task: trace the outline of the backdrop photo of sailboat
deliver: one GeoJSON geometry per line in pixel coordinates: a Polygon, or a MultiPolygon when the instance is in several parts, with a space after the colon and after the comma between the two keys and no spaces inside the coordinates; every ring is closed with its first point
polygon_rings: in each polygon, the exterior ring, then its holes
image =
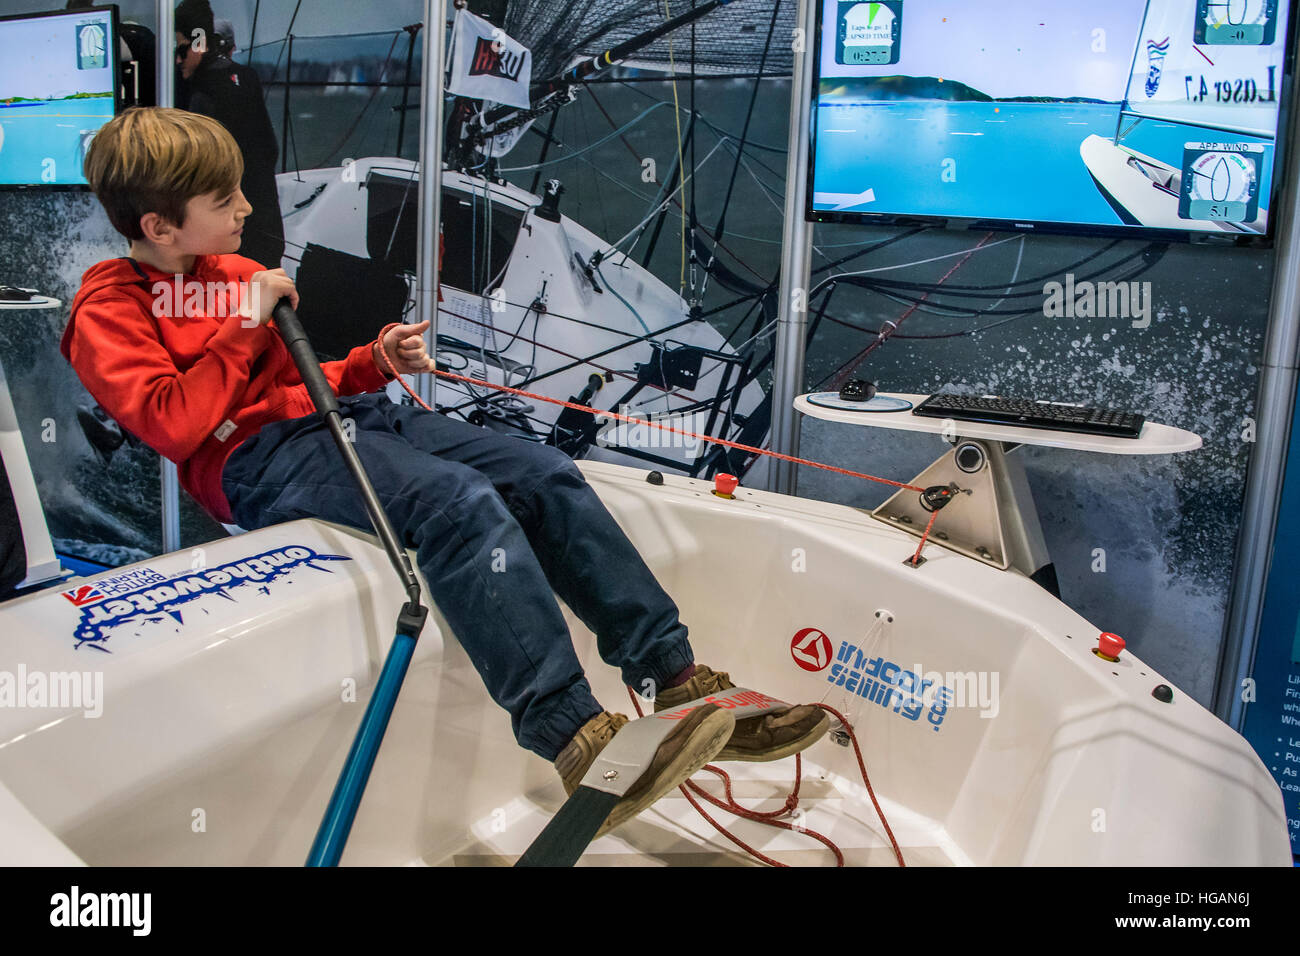
{"type": "Polygon", "coordinates": [[[1281,56],[1289,31],[1287,5],[1271,0],[1149,0],[1113,138],[1090,135],[1079,148],[1093,180],[1124,224],[1184,230],[1190,227],[1242,234],[1263,234],[1268,230],[1268,195],[1260,195],[1266,166],[1272,160],[1277,132],[1281,77],[1281,56]],[[1151,156],[1125,143],[1145,124],[1170,124],[1183,134],[1176,142],[1166,136],[1162,157],[1151,156]]]}
{"type": "MultiPolygon", "coordinates": [[[[610,242],[563,213],[563,181],[539,181],[555,167],[542,152],[531,191],[504,180],[503,160],[533,123],[575,101],[585,81],[617,64],[632,63],[673,76],[680,69],[750,75],[764,61],[774,7],[750,0],[714,0],[674,14],[628,2],[565,5],[536,2],[510,4],[499,28],[465,10],[458,10],[452,45],[448,136],[442,171],[444,252],[437,344],[438,367],[467,377],[646,418],[679,429],[761,447],[768,430],[769,400],[758,378],[772,357],[761,352],[772,331],[758,327],[732,342],[701,316],[700,306],[650,272],[637,245],[656,240],[696,170],[677,168],[637,227],[610,242]]],[[[328,355],[372,328],[400,318],[414,298],[417,163],[400,157],[368,156],[339,167],[284,172],[277,178],[288,253],[283,264],[298,283],[317,349],[328,355]],[[348,285],[366,289],[367,319],[344,305],[348,285]]],[[[553,443],[575,457],[662,468],[701,477],[727,472],[761,482],[767,460],[651,427],[595,419],[592,415],[440,377],[434,397],[439,410],[529,440],[553,443]]],[[[726,267],[703,246],[700,270],[726,284],[726,267]]],[[[389,393],[400,401],[404,392],[395,384],[389,393]]]]}

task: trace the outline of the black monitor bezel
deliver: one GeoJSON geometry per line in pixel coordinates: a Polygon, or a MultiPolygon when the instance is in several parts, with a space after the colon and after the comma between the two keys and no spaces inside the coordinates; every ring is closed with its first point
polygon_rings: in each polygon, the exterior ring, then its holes
{"type": "Polygon", "coordinates": [[[922,214],[895,214],[856,212],[834,212],[813,209],[816,163],[817,111],[821,85],[821,61],[824,12],[826,7],[824,0],[810,0],[816,7],[812,54],[812,81],[808,93],[810,100],[809,127],[803,138],[808,150],[804,218],[806,222],[899,227],[931,227],[955,230],[980,230],[1016,233],[1126,239],[1155,242],[1214,243],[1259,248],[1272,248],[1276,238],[1282,188],[1294,150],[1290,149],[1292,124],[1297,105],[1295,101],[1296,60],[1300,23],[1300,0],[1289,0],[1288,35],[1281,85],[1277,135],[1274,142],[1274,174],[1271,186],[1268,229],[1264,234],[1205,232],[1198,230],[1170,230],[1151,227],[1051,221],[984,219],[922,214]]]}
{"type": "MultiPolygon", "coordinates": [[[[83,15],[107,11],[111,13],[112,41],[110,45],[110,60],[113,72],[113,118],[122,113],[122,77],[120,53],[120,9],[116,2],[73,10],[56,10],[0,16],[0,23],[12,20],[37,20],[45,17],[83,15]]],[[[91,188],[85,183],[0,183],[0,191],[17,191],[40,190],[88,192],[91,188]]]]}

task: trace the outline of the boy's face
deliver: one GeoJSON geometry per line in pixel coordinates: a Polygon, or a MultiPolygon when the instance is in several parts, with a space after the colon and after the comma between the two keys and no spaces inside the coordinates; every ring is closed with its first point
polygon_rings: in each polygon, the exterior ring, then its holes
{"type": "Polygon", "coordinates": [[[253,209],[237,186],[233,192],[216,191],[191,198],[187,203],[184,227],[169,226],[172,249],[183,255],[217,255],[237,252],[241,246],[244,220],[253,209]]]}

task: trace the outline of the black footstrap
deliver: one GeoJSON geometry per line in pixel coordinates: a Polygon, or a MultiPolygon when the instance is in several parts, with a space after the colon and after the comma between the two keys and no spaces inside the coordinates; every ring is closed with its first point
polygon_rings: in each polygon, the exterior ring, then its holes
{"type": "Polygon", "coordinates": [[[572,867],[588,846],[620,798],[617,794],[609,794],[581,785],[563,805],[516,863],[516,867],[572,867]]]}

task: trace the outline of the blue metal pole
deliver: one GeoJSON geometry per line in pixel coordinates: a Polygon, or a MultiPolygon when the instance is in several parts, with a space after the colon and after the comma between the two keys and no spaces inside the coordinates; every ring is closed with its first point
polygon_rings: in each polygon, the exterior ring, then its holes
{"type": "Polygon", "coordinates": [[[359,457],[343,429],[338,403],[289,299],[284,298],[272,310],[277,329],[300,372],[309,395],[328,428],[346,466],[356,482],[377,535],[406,590],[407,600],[399,613],[395,630],[396,636],[324,818],[307,865],[335,865],[339,859],[418,638],[427,617],[427,609],[421,603],[421,588],[404,546],[392,526],[359,457]]]}
{"type": "Polygon", "coordinates": [[[310,867],[335,866],[339,863],[359,805],[416,645],[416,637],[398,632],[388,653],[382,670],[313,843],[306,865],[310,867]]]}

